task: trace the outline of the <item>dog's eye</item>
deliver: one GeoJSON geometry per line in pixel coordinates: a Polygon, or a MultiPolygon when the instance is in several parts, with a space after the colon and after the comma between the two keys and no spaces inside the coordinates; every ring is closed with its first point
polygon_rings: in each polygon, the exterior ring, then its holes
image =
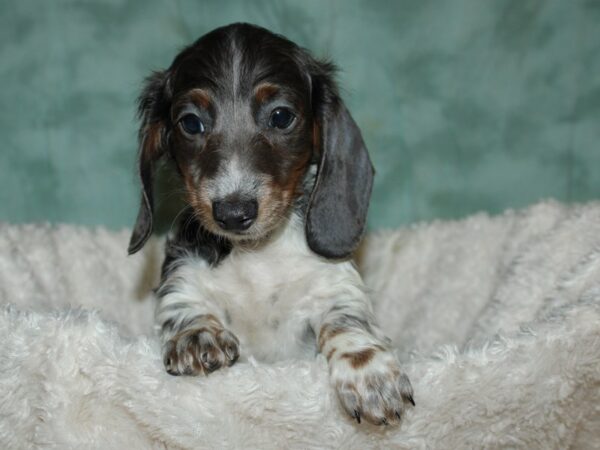
{"type": "Polygon", "coordinates": [[[294,114],[290,110],[286,108],[276,108],[272,112],[270,117],[269,126],[273,128],[284,129],[288,128],[291,125],[295,118],[294,114]]]}
{"type": "Polygon", "coordinates": [[[204,125],[200,119],[196,115],[192,114],[187,114],[181,118],[180,121],[181,126],[186,133],[192,135],[198,134],[202,134],[206,131],[204,125]]]}

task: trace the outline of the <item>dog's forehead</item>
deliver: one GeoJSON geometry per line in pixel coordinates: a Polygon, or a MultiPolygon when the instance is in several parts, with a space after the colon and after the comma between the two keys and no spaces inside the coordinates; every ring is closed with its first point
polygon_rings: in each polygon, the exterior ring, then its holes
{"type": "Polygon", "coordinates": [[[240,24],[218,29],[202,37],[192,45],[181,52],[174,61],[171,67],[173,89],[175,93],[188,91],[195,88],[204,88],[217,97],[226,96],[247,96],[252,93],[254,88],[263,82],[283,86],[290,90],[303,91],[308,88],[308,79],[299,57],[300,49],[290,41],[261,28],[240,24]]]}

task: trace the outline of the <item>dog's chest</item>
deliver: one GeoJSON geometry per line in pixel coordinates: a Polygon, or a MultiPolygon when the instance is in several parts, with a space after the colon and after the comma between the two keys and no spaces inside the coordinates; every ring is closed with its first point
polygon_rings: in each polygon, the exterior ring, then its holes
{"type": "Polygon", "coordinates": [[[309,251],[304,242],[300,240],[292,233],[288,233],[270,246],[253,251],[235,251],[216,268],[211,271],[209,283],[213,292],[222,308],[227,327],[239,337],[244,353],[261,360],[276,360],[314,355],[316,350],[315,334],[310,325],[310,320],[317,309],[315,293],[315,278],[323,276],[322,272],[328,265],[309,251]]]}

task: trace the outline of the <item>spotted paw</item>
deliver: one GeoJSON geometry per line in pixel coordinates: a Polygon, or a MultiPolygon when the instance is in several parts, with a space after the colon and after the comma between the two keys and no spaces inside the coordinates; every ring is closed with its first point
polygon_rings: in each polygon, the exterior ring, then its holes
{"type": "Polygon", "coordinates": [[[185,330],[172,337],[164,346],[164,364],[168,373],[172,375],[191,375],[208,374],[222,367],[230,366],[239,358],[239,342],[235,335],[224,329],[217,329],[204,327],[185,330]]]}
{"type": "Polygon", "coordinates": [[[412,386],[408,378],[401,370],[397,359],[393,353],[377,345],[354,351],[339,352],[333,355],[329,362],[331,379],[342,405],[346,412],[360,423],[364,420],[377,425],[386,425],[399,422],[407,408],[415,405],[412,386]]]}

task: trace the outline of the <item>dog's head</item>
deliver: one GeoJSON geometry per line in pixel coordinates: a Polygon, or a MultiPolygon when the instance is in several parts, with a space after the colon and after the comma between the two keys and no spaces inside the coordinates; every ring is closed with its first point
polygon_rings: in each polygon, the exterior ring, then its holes
{"type": "Polygon", "coordinates": [[[306,236],[310,249],[327,258],[345,258],[356,248],[364,230],[373,176],[373,169],[359,130],[340,98],[333,78],[334,66],[316,60],[289,40],[258,27],[246,24],[235,24],[212,31],[181,52],[166,71],[153,74],[147,81],[139,101],[140,127],[139,167],[142,183],[142,201],[128,251],[133,254],[142,247],[152,231],[153,213],[152,177],[156,161],[166,153],[172,157],[184,183],[188,201],[204,227],[211,232],[234,241],[260,239],[276,228],[289,213],[293,203],[303,192],[302,181],[310,165],[316,162],[318,169],[306,212],[306,236]]]}

